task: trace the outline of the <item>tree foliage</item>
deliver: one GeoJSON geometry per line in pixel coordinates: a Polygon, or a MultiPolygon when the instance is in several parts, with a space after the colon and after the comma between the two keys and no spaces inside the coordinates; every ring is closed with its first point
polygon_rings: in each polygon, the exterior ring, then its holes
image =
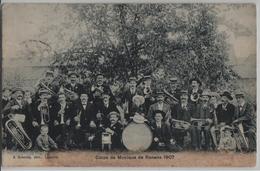
{"type": "Polygon", "coordinates": [[[158,68],[163,68],[166,74],[165,78],[166,80],[171,76],[177,76],[181,80],[183,85],[187,85],[188,81],[191,77],[197,77],[202,80],[205,86],[215,85],[224,86],[223,83],[227,83],[231,80],[237,77],[230,66],[227,65],[228,59],[228,46],[225,39],[225,34],[217,32],[216,12],[212,5],[190,4],[186,4],[182,5],[178,4],[88,4],[84,5],[80,4],[72,7],[78,14],[78,23],[84,23],[89,32],[87,35],[80,35],[77,40],[74,40],[74,46],[65,53],[57,54],[54,61],[53,66],[58,67],[65,73],[69,70],[75,70],[78,72],[84,72],[89,71],[92,73],[99,71],[105,73],[108,78],[117,78],[124,82],[128,79],[130,74],[151,74],[158,68]]]}

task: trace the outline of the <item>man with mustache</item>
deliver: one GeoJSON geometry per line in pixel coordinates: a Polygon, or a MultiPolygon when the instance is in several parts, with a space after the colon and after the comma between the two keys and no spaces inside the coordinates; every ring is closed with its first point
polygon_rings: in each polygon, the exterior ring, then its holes
{"type": "Polygon", "coordinates": [[[210,133],[210,129],[213,122],[213,115],[209,101],[210,95],[209,91],[205,90],[201,95],[201,103],[198,104],[196,113],[192,113],[191,118],[191,123],[193,119],[201,119],[205,121],[199,122],[194,122],[194,127],[192,127],[191,132],[192,147],[196,150],[202,149],[209,150],[210,148],[210,142],[211,138],[210,133]],[[205,142],[206,143],[202,144],[202,138],[201,133],[203,133],[204,134],[205,142]]]}
{"type": "Polygon", "coordinates": [[[103,94],[103,92],[107,92],[108,94],[111,98],[111,100],[114,100],[111,90],[109,86],[105,85],[105,79],[103,75],[104,74],[98,73],[96,76],[96,80],[94,84],[91,86],[90,93],[90,99],[92,102],[95,98],[94,97],[94,92],[97,90],[95,89],[99,89],[103,94]]]}
{"type": "Polygon", "coordinates": [[[71,100],[76,100],[79,96],[80,98],[80,96],[84,89],[84,86],[82,84],[78,83],[78,77],[79,77],[77,73],[75,72],[70,72],[68,75],[70,81],[69,83],[65,85],[65,88],[74,92],[77,94],[77,97],[75,97],[71,100]]]}
{"type": "Polygon", "coordinates": [[[155,111],[160,110],[158,111],[162,111],[166,114],[163,120],[166,124],[170,124],[169,123],[171,116],[171,112],[170,105],[166,104],[164,101],[164,92],[160,90],[159,89],[156,93],[156,103],[155,103],[152,105],[150,107],[148,111],[148,116],[147,114],[148,121],[152,123],[153,121],[154,123],[154,119],[153,115],[155,111]]]}
{"type": "Polygon", "coordinates": [[[189,102],[191,105],[193,113],[197,110],[197,105],[199,104],[200,100],[200,96],[202,93],[203,92],[201,88],[200,88],[202,84],[200,80],[197,78],[192,78],[189,82],[189,83],[191,86],[191,87],[188,92],[189,96],[189,102]]]}
{"type": "Polygon", "coordinates": [[[93,140],[94,137],[93,136],[95,133],[96,129],[96,125],[94,121],[93,120],[93,105],[89,102],[89,98],[87,93],[86,92],[82,92],[80,99],[76,105],[76,112],[74,112],[74,114],[72,122],[72,127],[74,131],[74,136],[73,138],[76,145],[77,143],[79,147],[82,148],[86,147],[86,142],[93,140]]]}
{"type": "Polygon", "coordinates": [[[235,109],[235,112],[233,124],[237,124],[242,123],[243,128],[246,136],[248,140],[248,144],[249,148],[248,151],[256,151],[256,117],[255,112],[253,107],[250,103],[246,101],[245,97],[245,93],[240,90],[238,90],[235,92],[235,96],[237,101],[237,105],[235,109]]]}
{"type": "Polygon", "coordinates": [[[123,127],[119,121],[120,116],[118,112],[112,111],[107,116],[109,120],[109,122],[104,131],[105,132],[111,135],[112,149],[119,148],[121,148],[122,147],[121,140],[122,135],[123,127]]]}
{"type": "MultiPolygon", "coordinates": [[[[3,110],[4,117],[14,118],[16,114],[24,115],[25,119],[23,123],[20,123],[27,134],[30,128],[30,123],[28,107],[28,103],[23,99],[24,95],[24,93],[23,89],[19,88],[17,88],[13,91],[13,95],[14,99],[10,100],[6,105],[3,110]]],[[[10,134],[7,134],[7,149],[11,149],[12,148],[16,149],[17,147],[16,145],[12,143],[12,139],[10,134]]]]}

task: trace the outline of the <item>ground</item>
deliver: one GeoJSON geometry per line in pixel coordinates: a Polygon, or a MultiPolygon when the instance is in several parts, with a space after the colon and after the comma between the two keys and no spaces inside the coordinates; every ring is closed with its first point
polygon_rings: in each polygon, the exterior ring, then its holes
{"type": "Polygon", "coordinates": [[[40,167],[47,166],[51,166],[58,167],[56,166],[71,167],[96,167],[101,166],[114,167],[118,166],[123,167],[189,167],[254,167],[256,163],[256,153],[248,153],[226,152],[202,152],[186,151],[174,153],[166,152],[144,152],[140,153],[134,152],[111,152],[89,151],[71,151],[44,153],[22,152],[17,152],[3,151],[3,166],[11,167],[18,166],[25,166],[30,167],[36,166],[40,167]]]}

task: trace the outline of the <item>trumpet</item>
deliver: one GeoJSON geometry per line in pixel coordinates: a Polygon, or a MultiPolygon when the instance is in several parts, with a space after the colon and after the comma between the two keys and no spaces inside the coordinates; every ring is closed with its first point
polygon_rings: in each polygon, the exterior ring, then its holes
{"type": "Polygon", "coordinates": [[[49,110],[47,103],[43,103],[45,104],[39,106],[39,108],[41,116],[41,125],[43,125],[47,123],[49,123],[50,119],[49,110]]]}
{"type": "Polygon", "coordinates": [[[80,111],[77,116],[79,119],[79,121],[77,123],[76,128],[80,128],[81,126],[80,121],[81,113],[83,112],[80,111]]]}
{"type": "Polygon", "coordinates": [[[60,124],[61,125],[65,123],[64,120],[65,106],[63,105],[61,105],[61,108],[58,113],[60,116],[61,117],[60,124]]]}
{"type": "Polygon", "coordinates": [[[42,82],[40,82],[39,85],[49,91],[50,94],[54,96],[54,95],[58,95],[46,85],[42,82]]]}
{"type": "Polygon", "coordinates": [[[25,150],[27,150],[31,148],[32,146],[32,142],[31,140],[22,127],[20,123],[18,123],[14,120],[13,119],[9,119],[6,123],[5,126],[8,131],[11,135],[21,147],[25,150]]]}
{"type": "MultiPolygon", "coordinates": [[[[163,91],[166,95],[167,96],[174,101],[173,102],[173,103],[178,102],[180,101],[176,98],[165,89],[163,89],[163,91]]],[[[169,101],[169,103],[170,103],[170,102],[169,101]]]]}

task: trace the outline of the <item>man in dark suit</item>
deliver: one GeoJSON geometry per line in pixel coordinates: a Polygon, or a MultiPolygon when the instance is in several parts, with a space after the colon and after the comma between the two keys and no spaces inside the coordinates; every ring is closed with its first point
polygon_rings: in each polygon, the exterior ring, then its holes
{"type": "MultiPolygon", "coordinates": [[[[188,102],[188,91],[183,90],[179,92],[181,93],[180,97],[180,103],[174,106],[172,113],[172,118],[178,120],[188,122],[190,122],[191,117],[192,113],[191,107],[189,103],[188,102]]],[[[182,130],[178,129],[173,129],[174,136],[176,140],[178,145],[180,145],[183,149],[184,145],[184,137],[187,136],[188,131],[189,133],[189,128],[187,128],[182,130]]]]}
{"type": "Polygon", "coordinates": [[[78,95],[79,98],[81,94],[84,90],[84,86],[82,84],[78,83],[78,77],[79,77],[77,73],[73,72],[72,72],[68,74],[70,82],[69,83],[65,85],[65,88],[74,92],[78,95]]]}
{"type": "Polygon", "coordinates": [[[52,137],[54,137],[54,121],[56,116],[55,114],[57,109],[55,107],[50,99],[50,94],[48,90],[42,88],[42,89],[39,90],[39,99],[32,104],[32,113],[33,113],[32,117],[33,135],[36,138],[40,133],[40,126],[43,125],[48,125],[49,129],[49,135],[52,137]]]}
{"type": "Polygon", "coordinates": [[[98,73],[96,76],[96,78],[95,83],[91,86],[90,91],[90,100],[93,101],[94,99],[94,93],[98,88],[103,94],[103,92],[107,92],[111,98],[111,101],[114,101],[114,98],[110,88],[108,85],[105,85],[105,79],[103,75],[104,74],[98,73]]]}
{"type": "Polygon", "coordinates": [[[170,105],[166,104],[164,101],[164,93],[162,91],[158,90],[156,93],[157,97],[156,95],[156,103],[155,103],[149,107],[148,113],[147,117],[149,122],[154,122],[154,118],[153,117],[154,111],[155,111],[159,110],[164,112],[167,115],[165,116],[163,121],[168,124],[169,124],[169,121],[171,117],[171,110],[170,105]]]}
{"type": "Polygon", "coordinates": [[[153,115],[154,119],[155,120],[151,123],[151,127],[153,134],[154,139],[153,137],[152,149],[160,150],[164,150],[166,149],[168,150],[179,151],[179,145],[178,147],[175,140],[174,140],[172,132],[169,125],[164,122],[163,123],[163,118],[164,118],[166,114],[162,111],[160,110],[156,110],[153,115]]]}
{"type": "Polygon", "coordinates": [[[216,110],[214,106],[216,116],[215,123],[216,124],[212,126],[211,131],[213,141],[215,145],[216,148],[217,146],[217,142],[218,142],[216,137],[216,131],[221,131],[223,127],[227,125],[231,126],[232,121],[233,123],[235,111],[235,106],[229,102],[234,99],[228,91],[224,91],[221,95],[221,104],[217,105],[216,110]]]}
{"type": "Polygon", "coordinates": [[[105,132],[111,134],[112,149],[117,149],[122,147],[121,139],[122,135],[123,127],[121,123],[119,121],[120,116],[118,112],[113,111],[109,113],[107,117],[109,118],[109,123],[105,128],[105,132]]]}
{"type": "Polygon", "coordinates": [[[83,147],[83,148],[87,146],[87,142],[91,141],[92,140],[96,130],[96,124],[94,123],[93,112],[93,104],[90,103],[88,99],[88,94],[85,92],[83,92],[80,97],[80,101],[77,102],[76,107],[76,111],[73,118],[74,118],[72,121],[72,125],[74,132],[74,136],[73,138],[76,145],[77,143],[79,147],[83,147]],[[92,135],[92,139],[91,137],[92,135]]]}
{"type": "Polygon", "coordinates": [[[71,141],[72,135],[72,131],[71,122],[73,118],[75,112],[76,112],[74,107],[73,107],[72,103],[68,102],[67,103],[66,97],[64,93],[60,92],[58,95],[58,99],[57,103],[54,104],[55,110],[55,114],[54,112],[55,118],[54,122],[55,134],[55,139],[60,147],[66,149],[68,149],[70,145],[72,145],[71,141]]]}
{"type": "Polygon", "coordinates": [[[130,77],[129,80],[129,88],[127,88],[123,94],[122,100],[123,102],[123,104],[126,109],[125,112],[126,110],[125,116],[126,120],[129,120],[129,115],[133,113],[132,109],[133,107],[133,103],[132,101],[134,96],[138,94],[137,91],[137,86],[136,88],[137,83],[136,82],[136,78],[134,77],[130,77]]]}
{"type": "Polygon", "coordinates": [[[203,92],[201,88],[202,83],[201,82],[198,78],[192,78],[189,82],[189,83],[191,86],[191,87],[188,92],[189,96],[189,103],[191,104],[193,112],[197,110],[197,106],[200,102],[200,96],[202,93],[203,92]]]}
{"type": "Polygon", "coordinates": [[[256,118],[254,110],[252,105],[245,100],[245,96],[244,92],[240,91],[237,91],[235,95],[236,96],[237,104],[238,104],[235,109],[235,120],[232,122],[236,124],[242,123],[245,134],[245,135],[248,139],[249,145],[249,151],[255,151],[256,149],[256,118]]]}
{"type": "Polygon", "coordinates": [[[195,150],[198,150],[202,148],[206,150],[209,150],[210,148],[211,138],[210,133],[210,129],[213,122],[213,115],[209,102],[210,94],[208,91],[204,91],[201,95],[201,103],[198,104],[196,112],[192,114],[191,122],[193,123],[193,126],[191,130],[191,134],[192,146],[195,150]],[[204,134],[205,143],[203,145],[202,142],[202,134],[204,134]],[[194,121],[197,119],[201,120],[201,122],[199,121],[194,121]]]}
{"type": "MultiPolygon", "coordinates": [[[[14,99],[10,100],[6,105],[3,110],[3,113],[6,118],[10,117],[12,118],[17,114],[23,115],[25,118],[24,122],[19,122],[27,134],[31,126],[29,112],[28,108],[28,104],[24,99],[23,101],[24,93],[23,89],[19,88],[16,88],[13,92],[14,96],[14,99]]],[[[11,149],[12,148],[16,149],[17,148],[15,144],[12,143],[12,139],[10,135],[11,134],[7,134],[7,149],[11,149]]]]}

